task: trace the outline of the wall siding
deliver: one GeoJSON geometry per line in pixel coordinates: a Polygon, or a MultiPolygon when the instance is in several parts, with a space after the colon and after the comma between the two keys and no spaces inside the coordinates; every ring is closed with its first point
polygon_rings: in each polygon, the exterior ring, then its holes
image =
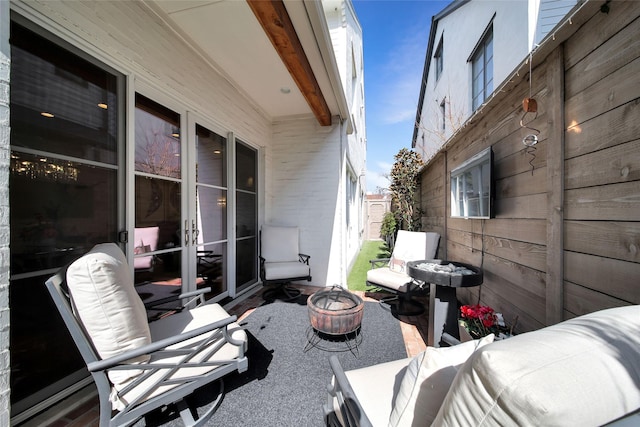
{"type": "Polygon", "coordinates": [[[516,74],[505,91],[494,98],[481,113],[473,117],[467,124],[423,170],[421,200],[423,230],[438,231],[444,236],[441,245],[445,258],[482,266],[485,274],[482,287],[459,289],[458,294],[461,303],[485,303],[504,313],[508,320],[518,319],[517,331],[528,331],[572,317],[605,308],[640,303],[640,149],[640,88],[637,77],[640,73],[640,2],[610,2],[610,14],[601,13],[598,7],[587,8],[579,21],[584,23],[574,34],[534,63],[531,91],[538,104],[538,116],[528,125],[541,131],[535,150],[527,150],[521,140],[530,131],[520,128],[519,122],[522,117],[522,99],[529,96],[528,72],[516,74]],[[488,146],[493,146],[496,196],[495,218],[484,220],[450,218],[449,172],[464,160],[488,146]]]}

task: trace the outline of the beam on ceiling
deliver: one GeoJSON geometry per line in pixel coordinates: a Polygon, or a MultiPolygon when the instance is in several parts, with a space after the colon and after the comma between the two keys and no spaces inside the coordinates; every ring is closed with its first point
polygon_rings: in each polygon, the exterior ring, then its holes
{"type": "Polygon", "coordinates": [[[247,0],[248,4],[263,28],[313,112],[320,125],[325,126],[331,125],[331,113],[306,55],[282,0],[247,0]]]}

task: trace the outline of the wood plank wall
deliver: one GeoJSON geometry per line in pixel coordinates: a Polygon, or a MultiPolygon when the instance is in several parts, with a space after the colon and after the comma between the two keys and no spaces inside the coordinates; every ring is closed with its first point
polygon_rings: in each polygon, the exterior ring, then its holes
{"type": "Polygon", "coordinates": [[[530,87],[528,72],[492,101],[446,144],[446,148],[429,162],[421,174],[422,230],[439,232],[442,236],[439,257],[482,266],[486,276],[482,287],[459,289],[460,302],[488,304],[502,312],[508,320],[518,318],[518,331],[523,332],[603,308],[640,303],[640,2],[611,2],[608,15],[592,8],[577,31],[534,66],[530,87]],[[487,220],[450,218],[449,173],[457,165],[488,146],[493,147],[496,196],[494,218],[487,220]],[[522,100],[530,94],[538,101],[538,116],[528,125],[541,131],[535,150],[527,150],[521,139],[531,131],[521,128],[519,122],[523,115],[522,100]]]}

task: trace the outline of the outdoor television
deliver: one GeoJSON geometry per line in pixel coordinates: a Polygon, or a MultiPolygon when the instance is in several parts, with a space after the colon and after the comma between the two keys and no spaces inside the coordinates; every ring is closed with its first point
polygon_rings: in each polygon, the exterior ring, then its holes
{"type": "Polygon", "coordinates": [[[493,209],[494,184],[493,179],[493,156],[492,147],[488,148],[473,156],[451,171],[451,217],[468,218],[480,218],[485,219],[492,218],[494,214],[493,209]]]}

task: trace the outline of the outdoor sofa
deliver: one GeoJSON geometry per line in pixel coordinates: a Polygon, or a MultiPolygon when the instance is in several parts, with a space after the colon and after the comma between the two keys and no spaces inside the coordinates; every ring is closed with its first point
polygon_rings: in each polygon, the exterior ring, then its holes
{"type": "Polygon", "coordinates": [[[344,372],[337,358],[330,359],[334,374],[325,408],[326,425],[355,426],[559,426],[640,425],[640,304],[603,310],[571,319],[542,329],[494,342],[493,335],[449,347],[429,348],[415,357],[344,372]]]}

